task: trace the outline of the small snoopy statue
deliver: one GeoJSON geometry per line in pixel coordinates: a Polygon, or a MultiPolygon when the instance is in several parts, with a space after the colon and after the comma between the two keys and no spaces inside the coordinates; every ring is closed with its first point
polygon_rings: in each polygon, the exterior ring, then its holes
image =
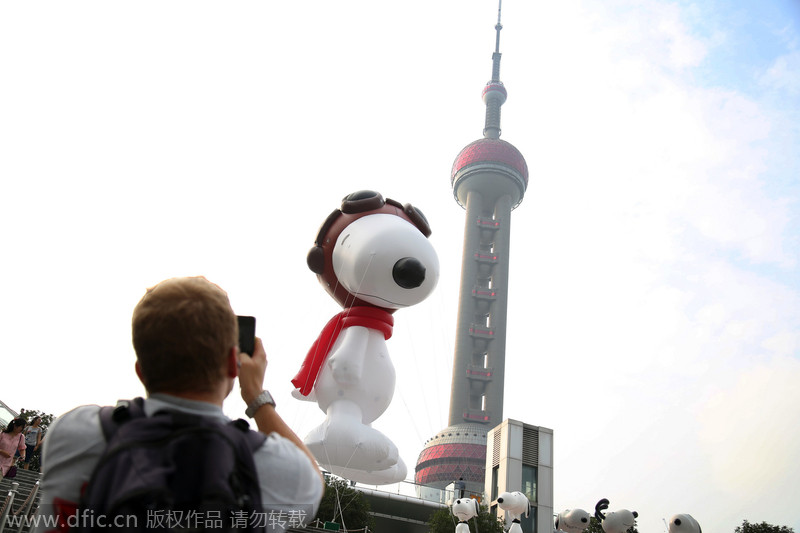
{"type": "Polygon", "coordinates": [[[499,507],[507,512],[509,516],[512,520],[512,524],[508,530],[509,533],[522,533],[520,520],[523,515],[528,518],[531,507],[530,502],[524,494],[518,491],[513,492],[504,492],[498,496],[497,501],[499,507]]]}

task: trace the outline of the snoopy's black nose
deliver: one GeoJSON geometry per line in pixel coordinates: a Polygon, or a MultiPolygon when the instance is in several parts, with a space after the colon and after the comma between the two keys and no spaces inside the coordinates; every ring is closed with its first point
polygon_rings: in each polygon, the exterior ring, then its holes
{"type": "Polygon", "coordinates": [[[401,287],[407,289],[412,289],[418,287],[424,282],[426,270],[424,265],[418,260],[412,257],[406,257],[397,261],[394,266],[392,272],[394,281],[401,287]]]}
{"type": "Polygon", "coordinates": [[[503,501],[503,498],[498,498],[497,501],[499,503],[503,503],[504,499],[503,501]]]}
{"type": "Polygon", "coordinates": [[[681,521],[678,517],[678,519],[675,519],[674,523],[676,526],[680,526],[681,525],[681,521]]]}

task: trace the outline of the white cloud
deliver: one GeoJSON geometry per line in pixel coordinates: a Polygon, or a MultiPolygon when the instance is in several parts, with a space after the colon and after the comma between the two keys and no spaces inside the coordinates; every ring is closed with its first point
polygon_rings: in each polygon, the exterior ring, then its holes
{"type": "Polygon", "coordinates": [[[800,92],[800,50],[796,50],[792,52],[776,58],[763,74],[759,80],[762,85],[775,90],[785,91],[790,96],[797,96],[800,92]]]}
{"type": "Polygon", "coordinates": [[[762,347],[775,356],[788,357],[800,353],[800,331],[793,329],[780,331],[771,336],[767,337],[762,343],[762,347]]]}
{"type": "MultiPolygon", "coordinates": [[[[750,520],[784,524],[792,520],[791,508],[796,504],[796,497],[793,488],[800,473],[800,463],[796,460],[800,442],[800,427],[796,422],[800,417],[800,360],[788,357],[777,357],[766,362],[744,370],[723,385],[707,400],[698,406],[697,419],[699,426],[700,446],[706,451],[712,470],[708,483],[724,489],[728,497],[729,513],[741,514],[750,520]]],[[[725,512],[721,506],[716,511],[725,512]]]]}

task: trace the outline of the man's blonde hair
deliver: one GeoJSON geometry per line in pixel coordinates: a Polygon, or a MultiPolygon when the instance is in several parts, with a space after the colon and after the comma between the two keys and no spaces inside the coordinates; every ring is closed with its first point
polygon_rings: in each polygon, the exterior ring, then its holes
{"type": "Polygon", "coordinates": [[[133,343],[139,364],[142,381],[149,393],[212,392],[224,378],[228,355],[231,348],[238,345],[238,324],[227,295],[221,288],[202,277],[170,278],[149,289],[134,309],[132,324],[133,343]]]}

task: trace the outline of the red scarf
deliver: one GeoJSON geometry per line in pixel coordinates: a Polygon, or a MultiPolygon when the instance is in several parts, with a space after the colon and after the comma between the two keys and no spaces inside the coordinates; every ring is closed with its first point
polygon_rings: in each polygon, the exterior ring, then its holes
{"type": "Polygon", "coordinates": [[[348,308],[333,317],[324,327],[321,333],[308,352],[298,373],[291,381],[303,396],[307,396],[312,390],[321,370],[323,364],[336,340],[343,329],[353,326],[360,326],[379,331],[383,333],[386,340],[391,337],[393,329],[393,315],[379,308],[361,306],[348,308]]]}

